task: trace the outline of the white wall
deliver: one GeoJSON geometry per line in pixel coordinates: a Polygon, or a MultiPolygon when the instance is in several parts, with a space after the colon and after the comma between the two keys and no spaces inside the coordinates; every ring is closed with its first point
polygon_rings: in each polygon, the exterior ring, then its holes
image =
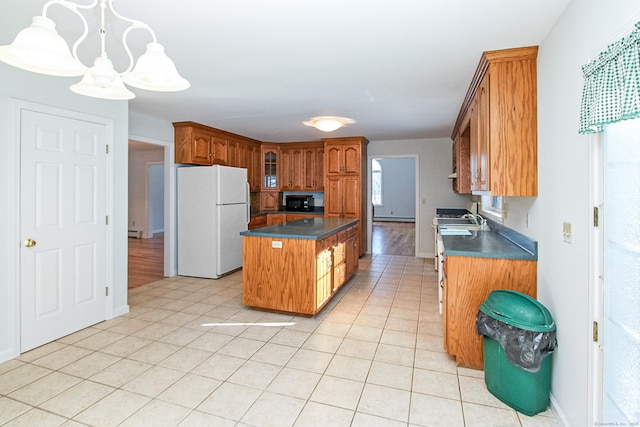
{"type": "Polygon", "coordinates": [[[164,150],[161,146],[156,150],[131,151],[129,154],[129,174],[128,201],[129,205],[128,218],[128,229],[133,230],[143,230],[143,238],[154,237],[149,235],[148,230],[154,228],[149,222],[149,217],[148,213],[151,206],[147,191],[149,184],[149,165],[155,163],[164,163],[164,150]]]}
{"type": "MultiPolygon", "coordinates": [[[[126,169],[128,156],[127,126],[128,104],[122,101],[111,101],[99,100],[74,94],[67,87],[78,79],[50,77],[19,70],[0,62],[0,206],[4,206],[0,211],[0,361],[6,360],[17,355],[13,337],[17,327],[15,318],[17,311],[18,296],[14,290],[16,283],[10,279],[16,272],[18,265],[17,261],[13,255],[19,242],[12,241],[12,232],[15,225],[15,217],[18,207],[16,201],[12,196],[12,191],[17,191],[17,178],[9,172],[17,169],[17,165],[12,165],[13,159],[18,158],[13,151],[14,142],[11,138],[13,123],[11,107],[11,99],[17,99],[112,119],[115,124],[114,132],[115,144],[110,148],[115,171],[126,169]]],[[[128,312],[127,301],[127,199],[124,195],[127,191],[127,174],[114,173],[112,184],[114,193],[112,226],[114,247],[112,255],[113,259],[113,311],[116,315],[128,312]]],[[[0,25],[10,25],[1,18],[0,25]]]]}
{"type": "Polygon", "coordinates": [[[432,227],[432,221],[437,207],[464,208],[470,199],[470,195],[459,195],[453,192],[451,180],[446,177],[452,172],[452,140],[448,138],[435,139],[404,140],[392,141],[371,141],[368,145],[368,157],[389,155],[387,156],[417,155],[419,160],[418,165],[419,180],[417,184],[419,189],[418,200],[418,211],[416,215],[416,221],[419,225],[418,235],[420,240],[417,244],[417,252],[420,256],[427,257],[433,256],[434,250],[434,231],[432,227]]]}
{"type": "Polygon", "coordinates": [[[591,375],[588,358],[591,336],[589,289],[589,237],[591,232],[590,179],[593,170],[590,155],[589,137],[578,134],[580,107],[583,80],[581,67],[606,46],[630,18],[640,12],[640,2],[633,0],[619,0],[612,2],[597,0],[574,0],[540,46],[538,61],[539,189],[538,198],[508,198],[509,214],[505,224],[535,239],[539,242],[538,293],[540,301],[549,308],[557,324],[559,348],[553,354],[551,393],[566,423],[573,426],[592,425],[588,379],[591,375]],[[573,235],[571,245],[562,241],[562,222],[571,222],[573,235]],[[525,215],[530,211],[531,227],[526,227],[525,215]]]}
{"type": "Polygon", "coordinates": [[[382,205],[375,207],[375,219],[380,218],[391,220],[407,220],[411,221],[415,220],[416,211],[415,178],[415,162],[414,158],[378,158],[382,171],[382,192],[383,196],[382,205]]]}

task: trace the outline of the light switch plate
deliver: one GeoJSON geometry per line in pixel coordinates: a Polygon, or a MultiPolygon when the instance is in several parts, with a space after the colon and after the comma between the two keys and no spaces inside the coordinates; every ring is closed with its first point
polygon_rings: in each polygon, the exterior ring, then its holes
{"type": "Polygon", "coordinates": [[[563,222],[563,241],[569,243],[573,242],[572,241],[572,236],[571,223],[565,222],[563,222]]]}
{"type": "Polygon", "coordinates": [[[276,248],[281,249],[283,246],[282,241],[272,241],[272,248],[276,248]]]}

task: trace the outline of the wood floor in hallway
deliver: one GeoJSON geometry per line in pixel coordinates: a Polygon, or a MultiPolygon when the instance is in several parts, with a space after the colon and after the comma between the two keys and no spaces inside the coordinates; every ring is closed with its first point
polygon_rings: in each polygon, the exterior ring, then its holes
{"type": "Polygon", "coordinates": [[[145,239],[128,238],[128,285],[129,289],[135,288],[164,278],[164,233],[156,233],[153,238],[145,239]]]}
{"type": "Polygon", "coordinates": [[[372,254],[377,255],[388,255],[415,256],[415,223],[411,222],[386,222],[374,221],[372,229],[372,254]]]}

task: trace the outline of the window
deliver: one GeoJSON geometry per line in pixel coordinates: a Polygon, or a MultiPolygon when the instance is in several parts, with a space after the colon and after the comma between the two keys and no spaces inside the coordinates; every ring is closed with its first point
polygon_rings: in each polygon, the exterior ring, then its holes
{"type": "Polygon", "coordinates": [[[372,189],[372,204],[375,206],[382,206],[382,169],[380,164],[377,159],[372,159],[371,175],[372,189]]]}
{"type": "Polygon", "coordinates": [[[503,215],[503,196],[486,196],[482,195],[481,198],[481,205],[480,209],[483,215],[495,220],[502,221],[503,215]]]}

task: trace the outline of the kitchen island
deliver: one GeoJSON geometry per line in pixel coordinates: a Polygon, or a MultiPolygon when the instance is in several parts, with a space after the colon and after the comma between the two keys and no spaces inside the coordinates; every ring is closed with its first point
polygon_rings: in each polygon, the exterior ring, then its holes
{"type": "Polygon", "coordinates": [[[343,284],[357,271],[359,255],[358,219],[341,219],[305,218],[241,232],[243,240],[243,304],[255,308],[308,316],[312,316],[319,312],[338,291],[343,284]]]}

